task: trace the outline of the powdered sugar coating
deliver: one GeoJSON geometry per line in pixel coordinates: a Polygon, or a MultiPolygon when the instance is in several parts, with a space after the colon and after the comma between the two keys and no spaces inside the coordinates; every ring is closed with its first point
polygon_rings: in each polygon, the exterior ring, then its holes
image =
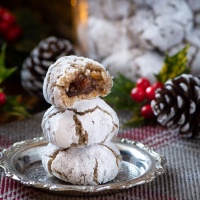
{"type": "Polygon", "coordinates": [[[72,107],[75,102],[82,99],[89,99],[94,98],[99,96],[103,96],[107,95],[110,91],[112,86],[112,78],[109,74],[101,64],[97,62],[87,58],[74,56],[66,56],[62,57],[49,67],[48,71],[44,80],[43,88],[43,92],[45,100],[56,107],[60,107],[63,108],[68,107],[72,107]],[[88,94],[82,94],[70,97],[66,94],[69,90],[70,84],[74,82],[78,74],[82,73],[88,77],[92,71],[98,72],[101,77],[101,82],[99,91],[96,87],[93,91],[88,94]]]}
{"type": "Polygon", "coordinates": [[[86,185],[96,185],[107,182],[114,179],[118,173],[121,163],[120,152],[115,146],[115,145],[109,142],[104,144],[97,144],[89,146],[86,146],[83,148],[72,147],[68,149],[61,149],[50,143],[48,145],[42,157],[42,162],[44,167],[47,172],[55,176],[60,179],[73,184],[86,185]]]}
{"type": "Polygon", "coordinates": [[[65,109],[59,109],[53,106],[48,109],[45,114],[42,121],[42,127],[45,138],[50,142],[60,147],[67,148],[71,146],[75,146],[90,145],[97,143],[102,143],[108,141],[118,133],[119,123],[118,117],[113,109],[100,98],[94,98],[96,99],[84,100],[79,101],[74,104],[73,108],[65,109]]]}
{"type": "Polygon", "coordinates": [[[63,148],[57,147],[57,146],[50,143],[48,143],[47,147],[43,149],[42,153],[41,151],[42,159],[42,163],[44,168],[47,173],[51,174],[51,164],[53,160],[55,157],[59,152],[60,151],[64,150],[63,148]]]}

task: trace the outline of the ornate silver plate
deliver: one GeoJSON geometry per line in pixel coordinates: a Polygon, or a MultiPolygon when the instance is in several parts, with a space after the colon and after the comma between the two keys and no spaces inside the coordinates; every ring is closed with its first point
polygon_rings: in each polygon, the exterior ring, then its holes
{"type": "Polygon", "coordinates": [[[162,156],[155,152],[152,148],[141,143],[135,141],[131,141],[127,139],[117,139],[114,141],[115,145],[119,148],[122,158],[122,165],[120,170],[116,178],[112,181],[105,184],[100,185],[96,186],[85,186],[73,185],[69,183],[64,182],[60,180],[55,177],[50,176],[46,174],[42,166],[41,159],[41,150],[47,145],[47,141],[42,137],[38,138],[35,138],[31,140],[22,141],[14,144],[7,149],[4,149],[0,154],[0,167],[2,167],[4,171],[6,176],[18,181],[25,185],[34,187],[50,191],[56,193],[74,196],[86,195],[90,196],[100,194],[107,194],[130,188],[134,186],[149,182],[155,179],[159,175],[164,174],[164,164],[166,163],[166,159],[162,156]]]}

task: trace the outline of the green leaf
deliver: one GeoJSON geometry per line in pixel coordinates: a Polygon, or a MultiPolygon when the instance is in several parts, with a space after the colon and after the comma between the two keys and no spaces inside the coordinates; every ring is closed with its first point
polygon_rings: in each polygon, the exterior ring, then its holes
{"type": "Polygon", "coordinates": [[[155,74],[155,76],[159,82],[164,83],[168,80],[171,79],[175,78],[175,77],[180,75],[184,73],[190,73],[190,69],[187,66],[187,61],[188,61],[187,57],[187,53],[189,46],[188,44],[187,46],[180,51],[176,54],[170,57],[167,53],[165,58],[163,67],[162,68],[158,74],[155,74]]]}
{"type": "Polygon", "coordinates": [[[0,58],[0,67],[4,67],[5,65],[5,54],[6,44],[3,44],[1,49],[0,58]]]}
{"type": "Polygon", "coordinates": [[[16,68],[7,69],[3,68],[0,67],[0,83],[1,83],[14,72],[16,71],[16,68]]]}
{"type": "Polygon", "coordinates": [[[5,53],[6,45],[5,43],[2,47],[0,55],[0,83],[1,83],[14,72],[16,71],[16,67],[10,68],[6,68],[5,65],[5,53]]]}

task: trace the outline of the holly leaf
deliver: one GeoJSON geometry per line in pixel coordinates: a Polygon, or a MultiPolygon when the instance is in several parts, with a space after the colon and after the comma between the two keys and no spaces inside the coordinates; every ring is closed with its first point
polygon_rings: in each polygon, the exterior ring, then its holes
{"type": "Polygon", "coordinates": [[[172,56],[169,56],[167,53],[166,55],[163,66],[159,73],[157,74],[155,74],[155,76],[158,82],[165,83],[167,80],[172,79],[184,73],[190,73],[190,69],[187,66],[188,59],[187,57],[187,53],[189,46],[190,45],[186,45],[185,47],[176,54],[172,56]]]}
{"type": "Polygon", "coordinates": [[[113,83],[114,83],[110,94],[103,98],[106,102],[110,104],[117,110],[130,110],[130,107],[133,107],[134,102],[133,101],[130,97],[130,92],[135,85],[135,83],[121,74],[119,74],[113,79],[113,83]]]}
{"type": "Polygon", "coordinates": [[[4,44],[1,49],[0,58],[0,84],[8,77],[14,72],[16,71],[16,67],[10,68],[6,68],[5,65],[5,54],[6,44],[4,44]]]}

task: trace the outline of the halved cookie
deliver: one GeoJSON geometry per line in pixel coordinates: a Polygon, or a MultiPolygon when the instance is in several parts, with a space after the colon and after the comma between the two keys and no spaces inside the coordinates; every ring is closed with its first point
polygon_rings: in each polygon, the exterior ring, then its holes
{"type": "Polygon", "coordinates": [[[113,83],[112,78],[109,74],[101,64],[97,62],[87,58],[74,56],[66,56],[62,57],[49,67],[48,71],[44,80],[43,89],[43,95],[47,102],[57,107],[72,107],[75,102],[79,100],[85,99],[89,99],[101,96],[106,96],[110,91],[113,83]]]}

